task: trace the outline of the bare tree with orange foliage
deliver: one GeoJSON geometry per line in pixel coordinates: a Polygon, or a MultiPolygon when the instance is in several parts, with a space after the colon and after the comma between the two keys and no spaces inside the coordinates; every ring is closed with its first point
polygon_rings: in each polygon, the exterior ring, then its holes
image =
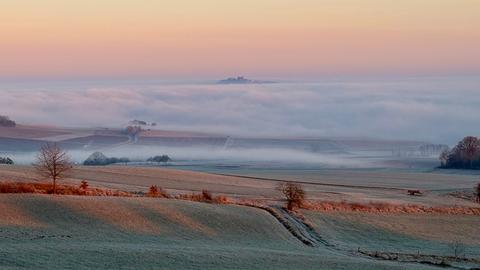
{"type": "Polygon", "coordinates": [[[279,190],[283,193],[286,198],[287,202],[287,208],[288,210],[292,210],[296,207],[301,207],[303,204],[305,200],[305,192],[300,184],[293,182],[286,182],[288,183],[284,183],[279,186],[279,190]]]}

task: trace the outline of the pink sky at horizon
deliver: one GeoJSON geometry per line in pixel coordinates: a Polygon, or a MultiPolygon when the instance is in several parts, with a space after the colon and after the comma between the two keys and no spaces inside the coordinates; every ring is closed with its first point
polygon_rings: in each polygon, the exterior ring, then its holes
{"type": "Polygon", "coordinates": [[[368,75],[403,74],[415,75],[446,74],[480,74],[480,1],[470,0],[259,0],[228,1],[224,0],[183,0],[173,1],[123,0],[84,1],[66,0],[17,0],[0,2],[0,79],[23,78],[72,78],[95,77],[121,78],[154,77],[158,78],[201,77],[220,77],[239,74],[255,77],[313,77],[325,75],[368,75]]]}

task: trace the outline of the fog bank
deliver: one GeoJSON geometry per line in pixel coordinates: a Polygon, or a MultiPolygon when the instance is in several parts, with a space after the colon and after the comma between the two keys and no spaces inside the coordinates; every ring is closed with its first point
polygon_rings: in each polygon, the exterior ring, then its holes
{"type": "Polygon", "coordinates": [[[467,134],[480,135],[478,117],[480,113],[480,80],[472,78],[443,79],[413,79],[382,81],[355,81],[308,83],[286,83],[255,85],[175,84],[149,83],[111,83],[15,84],[0,84],[0,114],[8,115],[17,122],[32,124],[51,124],[69,126],[122,126],[133,118],[157,123],[159,129],[198,131],[240,136],[337,136],[424,140],[452,144],[467,134]]]}

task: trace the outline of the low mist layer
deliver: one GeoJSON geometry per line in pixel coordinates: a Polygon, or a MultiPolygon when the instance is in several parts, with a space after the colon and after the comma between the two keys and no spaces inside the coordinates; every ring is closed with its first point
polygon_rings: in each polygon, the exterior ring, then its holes
{"type": "MultiPolygon", "coordinates": [[[[375,166],[363,160],[354,160],[352,156],[342,155],[334,155],[315,153],[305,151],[279,148],[275,149],[270,148],[256,149],[227,149],[207,147],[172,147],[150,146],[136,146],[131,145],[101,150],[101,152],[110,157],[125,157],[134,162],[144,162],[150,157],[162,154],[168,154],[173,160],[173,164],[184,165],[201,163],[203,165],[213,162],[211,164],[245,164],[258,163],[295,164],[305,164],[318,165],[328,167],[370,167],[375,166]]],[[[8,153],[14,159],[17,164],[31,164],[35,159],[37,153],[31,152],[8,153]]],[[[81,163],[96,150],[69,150],[68,153],[76,163],[81,163]]]]}

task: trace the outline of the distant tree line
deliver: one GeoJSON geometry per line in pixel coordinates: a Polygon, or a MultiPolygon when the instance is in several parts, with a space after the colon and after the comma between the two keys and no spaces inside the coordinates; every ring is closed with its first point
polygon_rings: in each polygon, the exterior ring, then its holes
{"type": "Polygon", "coordinates": [[[0,126],[7,127],[14,127],[16,126],[16,122],[12,120],[7,116],[1,116],[0,114],[0,126]]]}
{"type": "Polygon", "coordinates": [[[14,163],[14,162],[11,158],[7,157],[0,157],[0,164],[2,164],[13,165],[14,163]]]}
{"type": "Polygon", "coordinates": [[[171,159],[168,155],[156,155],[158,156],[151,157],[147,159],[147,162],[153,162],[162,163],[166,163],[172,160],[171,159]]]}
{"type": "Polygon", "coordinates": [[[127,158],[123,158],[109,157],[100,152],[95,152],[89,156],[83,163],[83,165],[90,166],[103,166],[118,163],[127,163],[131,161],[127,158]]]}
{"type": "Polygon", "coordinates": [[[440,154],[441,168],[464,169],[480,169],[480,139],[476,137],[472,136],[467,136],[458,143],[455,147],[450,150],[445,150],[440,154]]]}
{"type": "MultiPolygon", "coordinates": [[[[127,158],[108,157],[104,154],[100,152],[95,152],[89,156],[83,163],[83,165],[90,166],[102,166],[119,163],[126,163],[131,162],[131,160],[127,158]]],[[[147,159],[146,162],[166,163],[173,160],[167,155],[156,155],[158,156],[154,156],[147,159]]],[[[146,161],[141,161],[141,162],[145,162],[146,161]]]]}
{"type": "Polygon", "coordinates": [[[444,151],[449,150],[449,148],[447,145],[441,144],[423,144],[425,145],[421,145],[418,150],[419,150],[421,156],[437,156],[444,151]]]}
{"type": "Polygon", "coordinates": [[[145,121],[141,120],[138,120],[136,119],[129,122],[129,124],[133,126],[149,126],[147,125],[154,126],[158,125],[154,122],[149,123],[145,121]]]}

